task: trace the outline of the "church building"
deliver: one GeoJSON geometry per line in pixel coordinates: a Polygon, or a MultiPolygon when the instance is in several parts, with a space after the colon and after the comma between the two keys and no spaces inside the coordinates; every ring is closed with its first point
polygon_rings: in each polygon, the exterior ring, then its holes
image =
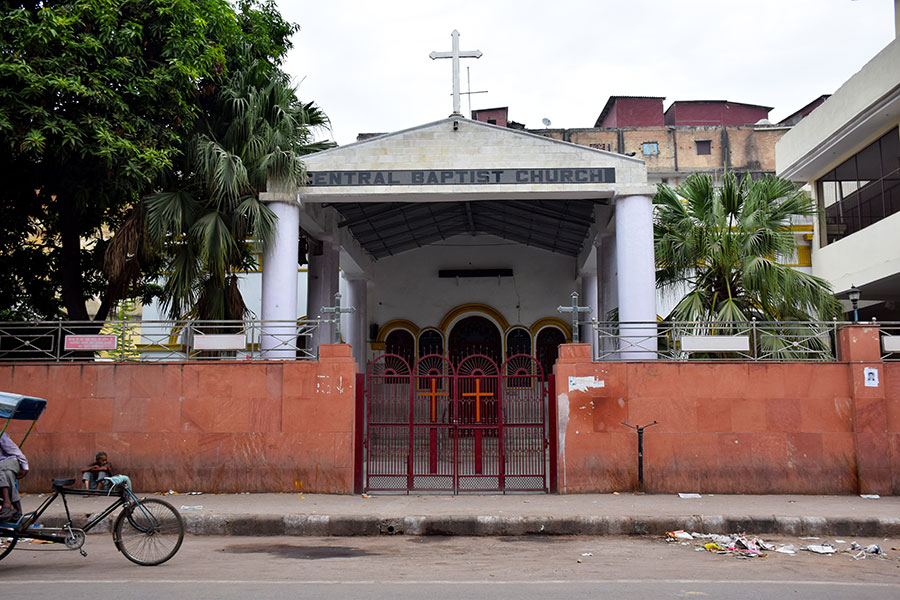
{"type": "MultiPolygon", "coordinates": [[[[532,354],[549,370],[556,357],[556,346],[573,338],[571,314],[560,314],[558,307],[570,304],[573,290],[591,313],[580,312],[580,321],[604,317],[616,307],[622,321],[652,322],[656,321],[652,225],[652,186],[647,185],[643,160],[468,119],[456,113],[445,119],[311,155],[305,159],[309,180],[304,188],[273,190],[262,196],[279,216],[277,240],[263,259],[262,319],[295,321],[298,241],[301,229],[308,239],[307,318],[327,317],[321,308],[332,307],[341,276],[346,280],[343,305],[355,310],[342,316],[342,339],[353,346],[355,359],[362,369],[373,356],[388,350],[408,358],[434,353],[457,357],[479,352],[500,361],[513,354],[532,354]]],[[[273,345],[266,356],[280,359],[282,352],[273,345]]],[[[333,335],[324,327],[320,336],[333,335]]]]}

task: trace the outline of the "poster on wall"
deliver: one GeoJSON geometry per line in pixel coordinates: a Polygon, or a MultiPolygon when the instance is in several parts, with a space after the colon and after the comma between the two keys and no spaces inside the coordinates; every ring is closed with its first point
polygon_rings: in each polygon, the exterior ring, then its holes
{"type": "Polygon", "coordinates": [[[879,387],[879,376],[877,368],[869,367],[864,368],[865,386],[868,387],[879,387]]]}

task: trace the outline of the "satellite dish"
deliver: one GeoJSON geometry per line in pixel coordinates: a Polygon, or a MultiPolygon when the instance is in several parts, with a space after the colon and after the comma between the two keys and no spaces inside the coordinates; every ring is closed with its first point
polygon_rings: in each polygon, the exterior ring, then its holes
{"type": "Polygon", "coordinates": [[[551,125],[551,121],[547,118],[543,118],[542,121],[542,122],[545,127],[549,127],[551,125]]]}

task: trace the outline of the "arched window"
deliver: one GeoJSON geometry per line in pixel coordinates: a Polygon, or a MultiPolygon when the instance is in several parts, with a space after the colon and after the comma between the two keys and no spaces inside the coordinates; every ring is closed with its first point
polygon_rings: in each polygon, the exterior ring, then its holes
{"type": "Polygon", "coordinates": [[[540,363],[544,373],[552,373],[554,364],[558,356],[558,346],[566,342],[566,335],[559,329],[552,326],[542,328],[537,336],[536,343],[536,357],[540,363]]]}
{"type": "Polygon", "coordinates": [[[526,329],[521,327],[517,327],[508,331],[506,335],[506,358],[519,354],[532,355],[532,341],[530,332],[526,329]]]}
{"type": "Polygon", "coordinates": [[[501,333],[496,324],[483,316],[468,316],[455,323],[448,336],[448,352],[450,359],[456,363],[468,356],[475,354],[484,354],[497,363],[502,356],[501,333]]]}
{"type": "Polygon", "coordinates": [[[419,334],[418,345],[418,358],[432,354],[443,355],[444,349],[443,337],[439,331],[434,329],[426,329],[419,334]]]}
{"type": "Polygon", "coordinates": [[[415,341],[412,334],[408,330],[398,328],[391,331],[385,339],[385,352],[389,354],[397,354],[407,361],[411,369],[415,359],[415,341]]]}

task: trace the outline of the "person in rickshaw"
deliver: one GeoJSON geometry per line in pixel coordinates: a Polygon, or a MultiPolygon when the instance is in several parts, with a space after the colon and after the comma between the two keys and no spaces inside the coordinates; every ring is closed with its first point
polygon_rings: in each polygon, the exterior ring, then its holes
{"type": "Polygon", "coordinates": [[[27,459],[18,447],[7,434],[3,433],[0,437],[0,494],[2,494],[2,510],[0,510],[0,521],[14,521],[21,517],[21,504],[15,480],[24,478],[27,474],[29,468],[27,459]]]}

